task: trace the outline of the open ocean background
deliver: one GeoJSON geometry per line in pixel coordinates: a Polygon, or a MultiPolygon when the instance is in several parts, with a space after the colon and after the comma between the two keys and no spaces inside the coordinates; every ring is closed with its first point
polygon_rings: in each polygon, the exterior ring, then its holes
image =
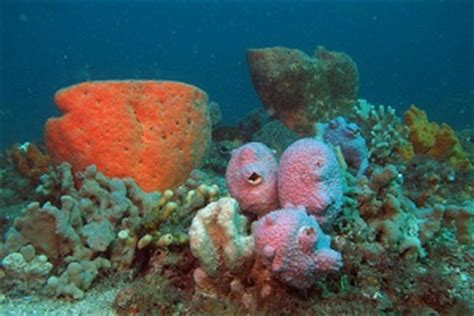
{"type": "Polygon", "coordinates": [[[311,53],[317,45],[323,45],[329,49],[348,53],[358,64],[360,75],[360,96],[375,104],[393,105],[400,115],[412,102],[428,112],[430,119],[447,122],[456,128],[473,128],[474,71],[473,36],[474,30],[473,1],[215,1],[50,1],[0,0],[0,149],[15,143],[41,139],[43,127],[47,118],[59,114],[52,101],[54,92],[63,87],[88,80],[123,79],[151,79],[184,81],[204,89],[221,106],[225,123],[232,124],[254,108],[261,106],[251,82],[246,61],[246,49],[281,45],[311,53]]]}

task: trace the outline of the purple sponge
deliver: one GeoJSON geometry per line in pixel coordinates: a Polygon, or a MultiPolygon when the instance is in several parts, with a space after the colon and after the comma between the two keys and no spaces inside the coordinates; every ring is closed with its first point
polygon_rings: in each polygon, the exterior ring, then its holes
{"type": "Polygon", "coordinates": [[[257,221],[253,228],[255,240],[255,249],[263,264],[271,270],[273,275],[287,285],[300,289],[305,289],[312,286],[318,273],[333,270],[339,270],[343,265],[341,254],[330,248],[330,237],[323,233],[315,218],[307,214],[304,207],[282,209],[271,212],[257,221]]]}
{"type": "Polygon", "coordinates": [[[339,146],[346,161],[349,166],[354,168],[358,171],[357,175],[362,176],[369,166],[368,155],[368,149],[365,140],[360,133],[359,127],[354,123],[348,123],[341,115],[326,124],[321,124],[320,128],[319,128],[325,141],[335,146],[339,146]]]}
{"type": "Polygon", "coordinates": [[[278,165],[273,151],[263,144],[256,142],[250,142],[234,150],[226,171],[226,178],[228,187],[231,194],[239,203],[240,207],[244,210],[261,216],[279,207],[277,192],[277,173],[278,165]]]}
{"type": "Polygon", "coordinates": [[[300,206],[304,206],[310,214],[314,215],[318,220],[319,224],[324,224],[329,223],[336,217],[340,210],[343,202],[343,196],[344,184],[341,172],[336,155],[330,147],[321,141],[309,138],[304,138],[294,143],[286,149],[281,158],[278,176],[278,193],[281,206],[285,207],[300,206]]]}

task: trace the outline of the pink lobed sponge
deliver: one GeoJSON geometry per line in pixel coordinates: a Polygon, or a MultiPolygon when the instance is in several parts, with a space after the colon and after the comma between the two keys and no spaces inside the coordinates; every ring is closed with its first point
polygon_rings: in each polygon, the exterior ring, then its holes
{"type": "Polygon", "coordinates": [[[280,205],[284,207],[300,206],[304,206],[308,212],[316,217],[321,225],[330,223],[337,215],[341,209],[343,199],[344,183],[337,158],[334,152],[329,146],[322,142],[311,138],[304,138],[297,141],[287,148],[281,157],[278,175],[278,192],[280,205]]]}
{"type": "Polygon", "coordinates": [[[279,207],[277,189],[277,182],[278,164],[274,152],[265,145],[257,142],[250,142],[234,150],[226,171],[226,178],[228,187],[231,194],[239,203],[241,208],[244,210],[261,216],[279,207]]]}
{"type": "Polygon", "coordinates": [[[316,277],[322,272],[339,270],[343,264],[341,254],[330,248],[331,237],[324,234],[314,217],[307,214],[303,206],[282,209],[269,213],[256,222],[252,229],[255,239],[255,250],[264,265],[271,270],[274,276],[287,285],[300,289],[306,289],[313,285],[316,277]]]}

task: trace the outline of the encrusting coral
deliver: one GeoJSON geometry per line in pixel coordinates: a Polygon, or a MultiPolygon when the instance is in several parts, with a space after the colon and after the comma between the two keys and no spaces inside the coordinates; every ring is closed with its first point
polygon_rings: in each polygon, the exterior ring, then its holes
{"type": "Polygon", "coordinates": [[[45,153],[36,145],[28,142],[21,145],[16,144],[12,147],[11,151],[6,154],[8,156],[12,159],[15,166],[22,176],[30,180],[31,185],[35,186],[39,183],[39,179],[41,175],[48,172],[52,166],[52,162],[49,156],[45,153]]]}
{"type": "Polygon", "coordinates": [[[248,221],[246,217],[240,214],[238,202],[235,199],[226,197],[211,203],[204,208],[198,211],[192,222],[189,232],[191,250],[194,256],[198,258],[201,264],[202,272],[198,271],[194,275],[205,272],[207,276],[214,278],[223,277],[225,272],[236,273],[242,272],[252,264],[253,260],[253,256],[254,242],[253,237],[248,235],[248,221]]]}
{"type": "Polygon", "coordinates": [[[450,165],[459,170],[468,171],[474,169],[469,160],[467,155],[462,148],[459,140],[454,130],[448,125],[444,123],[440,125],[434,122],[428,121],[427,113],[413,105],[404,114],[405,121],[409,128],[409,138],[416,154],[421,154],[430,156],[440,161],[447,161],[450,165]]]}
{"type": "Polygon", "coordinates": [[[445,206],[440,204],[419,208],[404,194],[403,183],[403,176],[394,165],[388,165],[384,167],[379,166],[374,169],[369,178],[365,177],[357,180],[349,176],[350,184],[346,199],[342,218],[336,225],[342,224],[343,233],[349,236],[355,236],[360,253],[367,261],[375,260],[384,253],[394,253],[404,256],[418,258],[426,256],[425,245],[445,226],[453,225],[458,233],[458,243],[471,243],[473,239],[473,215],[472,202],[466,202],[464,206],[445,206]],[[353,211],[358,208],[358,212],[353,211]]]}
{"type": "Polygon", "coordinates": [[[205,92],[193,86],[178,82],[158,81],[98,81],[78,84],[58,91],[55,96],[55,102],[64,115],[58,118],[52,118],[47,121],[45,128],[45,142],[54,163],[58,165],[64,161],[71,164],[75,173],[93,164],[107,176],[120,178],[131,177],[146,191],[163,190],[176,187],[186,180],[192,170],[200,166],[211,138],[211,126],[208,105],[208,98],[205,92]]]}
{"type": "Polygon", "coordinates": [[[4,284],[3,287],[10,288],[14,287],[17,291],[24,292],[41,289],[45,284],[53,265],[45,255],[36,255],[35,248],[31,245],[26,245],[19,249],[18,252],[12,252],[2,259],[1,264],[3,270],[3,274],[0,278],[4,284]]]}

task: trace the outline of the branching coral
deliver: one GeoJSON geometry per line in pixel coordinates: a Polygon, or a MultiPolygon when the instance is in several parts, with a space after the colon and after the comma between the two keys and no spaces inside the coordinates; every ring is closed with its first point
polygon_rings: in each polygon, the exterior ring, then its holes
{"type": "Polygon", "coordinates": [[[131,270],[134,259],[147,250],[183,245],[188,243],[187,231],[194,211],[203,207],[211,201],[218,198],[219,188],[215,185],[206,185],[210,180],[197,170],[192,172],[192,177],[174,191],[144,193],[132,179],[110,179],[102,174],[93,166],[73,177],[70,165],[62,164],[57,170],[41,177],[43,184],[37,188],[37,192],[45,198],[59,196],[59,200],[54,199],[42,205],[34,201],[15,222],[14,227],[9,230],[5,243],[0,245],[0,256],[6,256],[19,250],[23,245],[31,244],[36,252],[55,264],[55,272],[60,271],[59,275],[49,275],[48,284],[49,292],[55,296],[65,295],[80,299],[103,268],[119,271],[131,270]],[[80,182],[80,186],[76,187],[74,182],[80,182]]]}
{"type": "Polygon", "coordinates": [[[384,165],[390,162],[396,162],[398,157],[408,160],[413,157],[413,151],[408,140],[408,129],[402,123],[400,119],[396,116],[395,111],[392,107],[380,105],[378,108],[365,100],[360,99],[354,109],[353,120],[358,124],[368,144],[370,160],[379,164],[384,165]]]}
{"type": "Polygon", "coordinates": [[[22,291],[27,292],[32,290],[40,290],[44,285],[53,266],[45,255],[36,255],[35,248],[31,245],[27,245],[15,252],[13,252],[4,257],[1,263],[1,274],[2,288],[6,289],[13,288],[17,291],[22,291]]]}
{"type": "Polygon", "coordinates": [[[428,243],[435,234],[439,233],[442,227],[454,222],[458,233],[458,242],[463,243],[472,239],[472,220],[473,214],[472,203],[468,202],[463,206],[445,206],[438,204],[420,209],[409,199],[403,194],[403,178],[395,166],[389,165],[383,168],[379,167],[374,170],[369,178],[362,178],[357,181],[349,176],[351,185],[345,202],[344,215],[338,222],[344,234],[356,240],[361,253],[368,261],[375,260],[384,253],[389,252],[411,257],[423,257],[427,253],[424,245],[428,243]]]}

